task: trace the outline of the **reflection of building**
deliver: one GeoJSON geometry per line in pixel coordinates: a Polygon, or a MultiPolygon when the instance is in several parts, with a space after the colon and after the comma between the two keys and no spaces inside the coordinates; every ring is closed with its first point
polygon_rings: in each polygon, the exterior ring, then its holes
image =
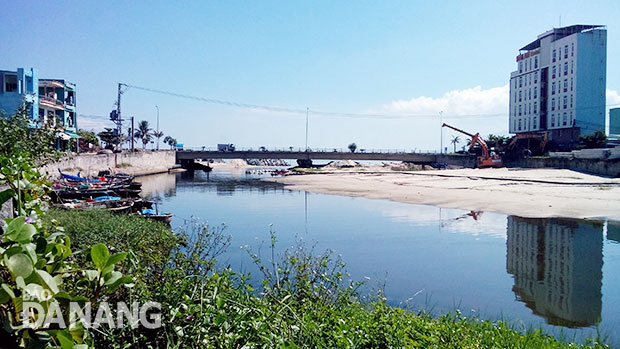
{"type": "Polygon", "coordinates": [[[607,225],[607,240],[612,240],[616,242],[620,243],[620,222],[613,222],[609,221],[607,225]]]}
{"type": "Polygon", "coordinates": [[[511,216],[508,218],[507,239],[507,272],[514,276],[514,285],[513,290],[519,299],[525,303],[536,314],[545,317],[550,324],[571,327],[584,327],[599,323],[602,305],[601,297],[602,273],[602,238],[603,224],[599,223],[579,220],[555,219],[530,219],[511,216]]]}

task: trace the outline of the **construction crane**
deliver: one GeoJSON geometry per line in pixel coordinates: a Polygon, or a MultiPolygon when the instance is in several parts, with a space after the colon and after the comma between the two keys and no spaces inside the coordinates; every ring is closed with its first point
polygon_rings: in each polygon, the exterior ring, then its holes
{"type": "Polygon", "coordinates": [[[486,143],[478,133],[474,135],[452,126],[445,123],[443,123],[442,127],[447,127],[456,131],[464,134],[472,138],[471,143],[469,150],[471,152],[473,151],[475,144],[479,144],[482,151],[482,155],[477,157],[477,168],[494,167],[502,167],[503,163],[501,157],[496,154],[490,154],[488,147],[486,143]]]}

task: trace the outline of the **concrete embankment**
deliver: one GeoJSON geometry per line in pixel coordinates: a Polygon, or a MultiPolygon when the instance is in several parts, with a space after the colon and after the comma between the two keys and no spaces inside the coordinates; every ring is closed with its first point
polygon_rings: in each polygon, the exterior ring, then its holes
{"type": "Polygon", "coordinates": [[[45,173],[51,176],[56,176],[59,168],[64,172],[74,174],[80,171],[82,176],[92,176],[97,175],[99,171],[106,170],[115,170],[133,175],[142,175],[166,172],[175,165],[175,151],[150,151],[148,152],[138,152],[132,153],[128,152],[108,154],[85,154],[75,155],[64,158],[57,162],[47,165],[40,170],[45,173]]]}

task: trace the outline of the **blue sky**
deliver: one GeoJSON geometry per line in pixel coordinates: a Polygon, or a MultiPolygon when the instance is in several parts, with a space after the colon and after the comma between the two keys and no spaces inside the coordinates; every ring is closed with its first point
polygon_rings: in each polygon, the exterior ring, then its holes
{"type": "MultiPolygon", "coordinates": [[[[63,78],[76,83],[79,114],[108,116],[115,100],[117,82],[188,95],[261,105],[344,113],[427,115],[431,117],[374,118],[344,117],[310,114],[309,147],[344,147],[352,141],[362,148],[439,149],[439,111],[443,109],[445,121],[472,132],[507,134],[508,79],[516,64],[517,49],[535,39],[537,35],[561,24],[602,24],[608,27],[607,104],[620,103],[620,48],[619,1],[604,1],[496,1],[474,2],[452,1],[198,1],[192,2],[148,1],[41,1],[4,3],[0,16],[0,68],[35,67],[44,78],[63,78]]],[[[214,146],[218,143],[234,143],[240,146],[304,147],[305,115],[231,107],[157,94],[129,88],[122,97],[123,115],[148,120],[155,126],[156,104],[160,109],[160,129],[188,146],[214,146]]],[[[90,129],[111,126],[104,118],[78,118],[79,127],[90,129]]],[[[448,140],[453,133],[446,130],[443,137],[448,140]]]]}

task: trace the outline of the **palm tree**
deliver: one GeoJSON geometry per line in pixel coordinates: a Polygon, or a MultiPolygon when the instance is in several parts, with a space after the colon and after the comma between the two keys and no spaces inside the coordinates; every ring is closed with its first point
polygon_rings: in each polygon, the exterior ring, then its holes
{"type": "Polygon", "coordinates": [[[149,126],[149,125],[148,121],[144,120],[138,124],[138,127],[134,134],[134,135],[136,139],[140,139],[143,145],[143,149],[145,149],[147,144],[152,140],[152,130],[149,126]]]}
{"type": "Polygon", "coordinates": [[[159,139],[164,135],[163,131],[156,131],[152,133],[154,134],[153,135],[156,139],[157,137],[157,150],[159,150],[159,139]]]}
{"type": "Polygon", "coordinates": [[[357,147],[356,143],[352,143],[350,144],[349,144],[348,148],[353,154],[357,148],[357,147]]]}
{"type": "Polygon", "coordinates": [[[171,149],[177,144],[177,140],[173,138],[170,136],[166,136],[163,141],[164,143],[169,145],[171,149]]]}
{"type": "Polygon", "coordinates": [[[454,153],[456,153],[456,145],[460,142],[460,138],[457,134],[457,136],[453,136],[451,142],[454,146],[454,153]]]}

